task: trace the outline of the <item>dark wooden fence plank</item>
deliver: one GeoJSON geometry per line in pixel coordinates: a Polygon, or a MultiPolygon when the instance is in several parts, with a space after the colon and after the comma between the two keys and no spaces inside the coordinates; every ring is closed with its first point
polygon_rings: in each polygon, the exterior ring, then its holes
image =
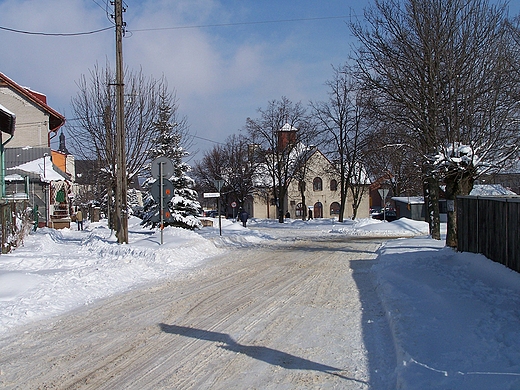
{"type": "Polygon", "coordinates": [[[520,273],[520,198],[504,198],[482,197],[464,196],[457,199],[457,222],[458,250],[482,254],[492,260],[500,263],[520,273]]]}

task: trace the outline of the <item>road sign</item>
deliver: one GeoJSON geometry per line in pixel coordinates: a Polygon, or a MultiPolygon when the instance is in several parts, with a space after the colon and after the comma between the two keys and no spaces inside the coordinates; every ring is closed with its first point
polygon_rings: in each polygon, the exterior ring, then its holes
{"type": "Polygon", "coordinates": [[[169,178],[173,176],[174,170],[173,162],[169,158],[162,156],[153,160],[151,167],[151,172],[153,177],[160,180],[160,176],[161,164],[162,166],[162,178],[169,178]]]}
{"type": "Polygon", "coordinates": [[[216,198],[220,197],[220,193],[216,192],[217,193],[204,193],[203,196],[205,198],[216,198]]]}
{"type": "Polygon", "coordinates": [[[214,180],[214,184],[218,191],[220,192],[224,184],[224,180],[214,180]]]}
{"type": "Polygon", "coordinates": [[[231,205],[232,208],[236,208],[237,205],[236,202],[232,202],[231,205]]]}
{"type": "MultiPolygon", "coordinates": [[[[170,210],[167,208],[163,208],[162,213],[163,213],[162,218],[163,216],[163,222],[173,222],[172,216],[170,210]]],[[[159,213],[156,214],[151,217],[150,220],[155,223],[160,223],[161,221],[161,212],[159,209],[159,213]]]]}
{"type": "Polygon", "coordinates": [[[381,188],[382,189],[378,189],[378,191],[381,197],[383,204],[383,206],[386,202],[386,198],[389,192],[389,189],[385,189],[381,188]]]}
{"type": "MultiPolygon", "coordinates": [[[[172,199],[174,193],[174,189],[173,184],[170,180],[162,179],[163,185],[163,200],[164,204],[165,204],[172,199]]],[[[150,191],[153,198],[156,202],[160,202],[161,180],[156,180],[152,185],[150,191]]]]}

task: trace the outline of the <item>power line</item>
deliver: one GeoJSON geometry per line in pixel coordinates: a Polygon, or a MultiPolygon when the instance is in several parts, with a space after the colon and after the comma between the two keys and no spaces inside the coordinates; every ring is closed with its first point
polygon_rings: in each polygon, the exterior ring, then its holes
{"type": "Polygon", "coordinates": [[[105,0],[104,5],[106,6],[103,6],[96,1],[97,0],[92,0],[96,5],[105,11],[108,9],[108,2],[105,0]]]}
{"type": "Polygon", "coordinates": [[[191,135],[192,138],[195,138],[207,141],[212,143],[222,145],[226,145],[223,143],[219,142],[206,138],[204,138],[199,136],[191,135]]]}
{"type": "Polygon", "coordinates": [[[249,25],[280,23],[294,22],[307,21],[328,20],[333,19],[339,19],[350,18],[352,15],[348,16],[332,16],[324,17],[302,18],[275,20],[244,22],[227,23],[215,24],[197,25],[179,26],[159,28],[150,28],[130,30],[130,32],[138,32],[153,31],[170,30],[189,29],[198,28],[221,27],[249,25]]]}
{"type": "MultiPolygon", "coordinates": [[[[245,22],[224,23],[216,24],[194,25],[157,28],[150,28],[130,30],[128,32],[137,32],[156,31],[171,30],[190,29],[199,28],[222,27],[252,25],[282,23],[306,21],[316,21],[321,20],[342,19],[352,17],[350,16],[333,16],[325,17],[303,18],[286,19],[245,22]]],[[[64,33],[56,33],[38,32],[16,29],[3,26],[0,26],[0,30],[3,30],[21,34],[43,36],[59,36],[66,37],[75,36],[90,35],[106,31],[112,29],[113,26],[103,28],[84,32],[64,33]]],[[[100,7],[102,6],[93,0],[100,7]]]]}
{"type": "Polygon", "coordinates": [[[99,4],[99,2],[95,0],[92,0],[95,4],[105,12],[106,16],[110,23],[114,24],[112,17],[113,16],[109,10],[109,4],[107,0],[100,0],[103,1],[104,5],[99,4]]]}
{"type": "Polygon", "coordinates": [[[84,32],[66,33],[54,33],[38,32],[34,32],[22,30],[14,29],[6,27],[0,26],[0,30],[3,30],[17,33],[30,35],[49,36],[75,36],[88,35],[97,33],[113,29],[113,26],[108,27],[96,30],[88,31],[84,32]]]}

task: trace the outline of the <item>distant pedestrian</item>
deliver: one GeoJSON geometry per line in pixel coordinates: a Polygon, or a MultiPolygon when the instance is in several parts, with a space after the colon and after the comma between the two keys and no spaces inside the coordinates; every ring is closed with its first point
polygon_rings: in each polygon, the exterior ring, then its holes
{"type": "Polygon", "coordinates": [[[240,213],[239,218],[240,216],[240,221],[241,221],[244,227],[246,227],[247,222],[249,215],[245,210],[242,210],[240,213]]]}
{"type": "Polygon", "coordinates": [[[81,209],[79,209],[76,213],[76,219],[78,230],[83,230],[83,217],[81,209]]]}

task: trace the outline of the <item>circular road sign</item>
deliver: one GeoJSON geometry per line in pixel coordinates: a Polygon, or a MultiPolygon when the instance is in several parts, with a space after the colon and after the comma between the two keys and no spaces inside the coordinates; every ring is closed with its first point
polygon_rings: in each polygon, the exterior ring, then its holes
{"type": "Polygon", "coordinates": [[[151,172],[153,177],[160,180],[160,170],[162,164],[162,178],[169,178],[173,176],[174,170],[173,162],[168,158],[164,156],[161,156],[153,160],[151,167],[151,172]]]}
{"type": "Polygon", "coordinates": [[[237,205],[236,202],[233,201],[231,204],[232,209],[233,208],[236,208],[237,205]]]}

